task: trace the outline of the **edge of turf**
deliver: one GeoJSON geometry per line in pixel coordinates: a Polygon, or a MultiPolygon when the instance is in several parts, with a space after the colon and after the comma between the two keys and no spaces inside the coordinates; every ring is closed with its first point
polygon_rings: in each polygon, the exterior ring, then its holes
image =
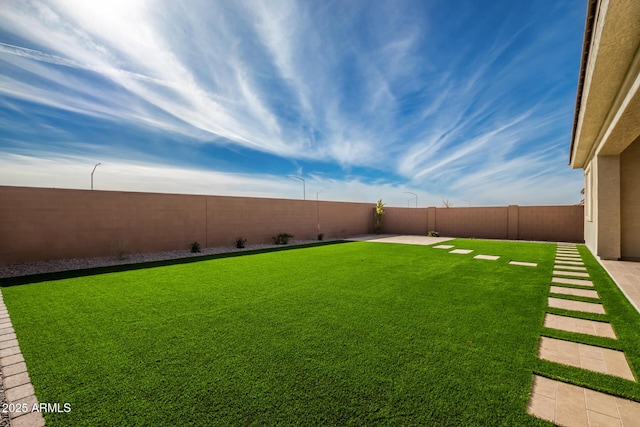
{"type": "Polygon", "coordinates": [[[153,261],[87,268],[18,276],[4,278],[0,278],[0,288],[57,280],[89,276],[110,273],[144,269],[181,264],[185,264],[216,259],[227,258],[273,252],[338,244],[349,243],[353,243],[348,240],[333,240],[335,241],[318,242],[261,249],[256,249],[237,252],[232,252],[179,258],[164,260],[153,261]]]}

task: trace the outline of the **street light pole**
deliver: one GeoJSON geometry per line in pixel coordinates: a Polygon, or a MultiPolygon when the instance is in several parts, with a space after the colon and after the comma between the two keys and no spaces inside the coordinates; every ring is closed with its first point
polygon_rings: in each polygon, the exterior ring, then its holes
{"type": "Polygon", "coordinates": [[[406,191],[402,193],[411,194],[415,197],[415,206],[417,209],[418,205],[418,195],[416,193],[410,192],[406,192],[406,191]]]}
{"type": "Polygon", "coordinates": [[[92,172],[91,175],[91,190],[93,190],[94,189],[93,180],[94,173],[97,167],[97,166],[101,165],[101,163],[97,163],[94,167],[92,172]]]}
{"type": "Polygon", "coordinates": [[[294,178],[299,180],[302,181],[303,185],[303,200],[306,200],[306,184],[304,179],[300,177],[291,175],[287,175],[287,177],[294,178]]]}

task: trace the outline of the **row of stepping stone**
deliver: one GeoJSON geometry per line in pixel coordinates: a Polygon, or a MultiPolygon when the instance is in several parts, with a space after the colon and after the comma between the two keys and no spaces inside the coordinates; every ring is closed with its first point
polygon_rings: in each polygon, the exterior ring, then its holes
{"type": "MultiPolygon", "coordinates": [[[[638,425],[640,418],[640,403],[620,398],[540,376],[534,375],[531,398],[528,407],[528,413],[563,426],[593,426],[597,425],[626,426],[638,425]]],[[[591,280],[577,248],[575,244],[558,244],[550,293],[559,296],[574,296],[592,299],[593,302],[576,301],[552,296],[548,297],[548,306],[576,312],[606,314],[591,280]]],[[[636,381],[623,352],[585,344],[545,337],[540,337],[538,357],[550,361],[623,378],[630,381],[636,381]]],[[[563,316],[547,313],[544,320],[544,327],[570,332],[617,339],[614,330],[608,322],[587,320],[569,316],[563,316]]]]}
{"type": "MultiPolygon", "coordinates": [[[[449,253],[456,254],[468,254],[473,252],[473,250],[467,249],[457,249],[449,250],[455,247],[453,245],[437,245],[432,248],[439,249],[444,249],[449,251],[449,253]]],[[[490,260],[494,261],[499,259],[501,257],[499,256],[479,254],[473,257],[475,259],[490,260]]],[[[516,265],[532,267],[537,267],[537,263],[517,261],[510,261],[509,264],[516,265]]]]}

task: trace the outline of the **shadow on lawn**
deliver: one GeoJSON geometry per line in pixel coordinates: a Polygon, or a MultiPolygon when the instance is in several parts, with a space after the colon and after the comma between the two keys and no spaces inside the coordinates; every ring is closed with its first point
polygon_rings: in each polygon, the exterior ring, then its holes
{"type": "Polygon", "coordinates": [[[338,240],[334,241],[312,243],[243,251],[190,257],[146,262],[98,267],[28,275],[4,278],[0,279],[0,288],[19,285],[72,278],[142,269],[174,265],[191,263],[216,259],[283,251],[289,250],[322,246],[347,243],[352,243],[346,240],[338,240]]]}

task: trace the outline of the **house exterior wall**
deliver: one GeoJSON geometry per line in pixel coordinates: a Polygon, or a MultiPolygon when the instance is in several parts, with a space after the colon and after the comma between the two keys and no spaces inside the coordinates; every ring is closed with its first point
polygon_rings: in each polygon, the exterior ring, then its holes
{"type": "Polygon", "coordinates": [[[620,201],[621,209],[620,213],[621,221],[621,257],[624,259],[631,259],[640,260],[640,152],[640,136],[635,142],[626,149],[620,156],[620,201]]]}
{"type": "MultiPolygon", "coordinates": [[[[249,243],[271,243],[273,235],[290,232],[297,239],[316,239],[318,233],[324,233],[327,239],[372,233],[373,229],[375,204],[236,197],[36,188],[0,186],[0,264],[6,264],[69,258],[115,256],[121,247],[131,253],[186,249],[196,240],[203,247],[232,246],[238,237],[247,238],[249,243]]],[[[509,239],[582,241],[582,206],[530,207],[509,206],[502,207],[426,208],[386,208],[382,226],[382,233],[424,235],[429,231],[437,231],[443,236],[509,239]]]]}
{"type": "Polygon", "coordinates": [[[585,217],[584,222],[585,242],[594,254],[603,259],[640,258],[640,226],[636,218],[640,217],[640,198],[639,181],[640,159],[637,146],[640,128],[640,4],[637,0],[589,0],[581,66],[570,156],[570,163],[573,168],[583,168],[585,172],[585,217]]]}

